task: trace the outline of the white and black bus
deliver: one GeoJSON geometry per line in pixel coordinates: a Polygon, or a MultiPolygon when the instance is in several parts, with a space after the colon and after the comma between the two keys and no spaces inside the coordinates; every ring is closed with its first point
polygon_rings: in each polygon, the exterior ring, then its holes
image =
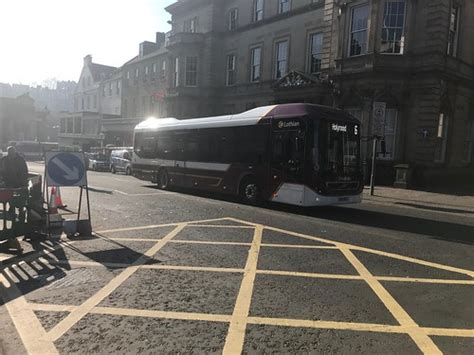
{"type": "Polygon", "coordinates": [[[134,132],[134,151],[132,163],[133,175],[139,179],[151,181],[163,189],[173,186],[190,188],[239,195],[247,202],[253,204],[261,200],[266,200],[302,206],[309,206],[354,203],[360,202],[363,188],[363,180],[360,159],[360,122],[346,112],[323,106],[307,104],[282,104],[256,108],[239,114],[224,116],[180,120],[173,118],[156,119],[151,117],[137,125],[134,132]]]}

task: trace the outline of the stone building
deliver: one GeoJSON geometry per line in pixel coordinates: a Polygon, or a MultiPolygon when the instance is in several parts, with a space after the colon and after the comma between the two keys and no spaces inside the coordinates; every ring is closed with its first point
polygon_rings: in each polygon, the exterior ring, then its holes
{"type": "Polygon", "coordinates": [[[380,136],[386,148],[385,154],[378,153],[378,181],[393,184],[396,164],[407,164],[414,184],[422,186],[447,184],[448,177],[458,184],[472,184],[474,176],[473,154],[474,118],[474,48],[468,36],[474,32],[474,2],[466,0],[309,0],[180,0],[166,8],[172,16],[172,28],[167,45],[171,66],[171,81],[165,97],[167,115],[182,118],[237,112],[259,105],[290,102],[307,102],[330,105],[346,109],[362,120],[364,130],[363,159],[368,162],[373,135],[380,136]]]}
{"type": "MultiPolygon", "coordinates": [[[[102,130],[102,120],[103,118],[101,101],[103,97],[102,93],[107,82],[117,71],[117,68],[109,66],[98,64],[92,62],[92,56],[88,55],[84,58],[84,64],[76,90],[74,94],[74,107],[73,112],[63,114],[60,118],[60,128],[58,136],[59,143],[61,147],[87,150],[95,146],[102,146],[104,137],[102,130]]],[[[108,115],[109,110],[109,106],[104,101],[104,109],[108,115]]]]}
{"type": "MultiPolygon", "coordinates": [[[[118,69],[107,67],[107,77],[95,81],[91,90],[101,90],[99,107],[92,110],[102,118],[102,127],[107,143],[132,144],[132,131],[135,124],[148,116],[187,118],[240,112],[257,106],[279,103],[304,102],[334,106],[347,110],[362,120],[364,137],[362,149],[365,170],[369,171],[373,136],[384,141],[385,153],[377,152],[377,183],[393,184],[396,176],[395,167],[401,165],[407,169],[413,186],[429,187],[448,186],[452,180],[458,185],[472,186],[474,175],[473,151],[474,129],[474,49],[468,35],[474,33],[474,1],[468,0],[179,0],[165,8],[171,15],[171,30],[168,34],[157,33],[156,42],[141,42],[138,55],[118,69]]],[[[79,82],[78,99],[89,93],[79,82]]],[[[378,141],[378,152],[383,145],[378,141]]]]}

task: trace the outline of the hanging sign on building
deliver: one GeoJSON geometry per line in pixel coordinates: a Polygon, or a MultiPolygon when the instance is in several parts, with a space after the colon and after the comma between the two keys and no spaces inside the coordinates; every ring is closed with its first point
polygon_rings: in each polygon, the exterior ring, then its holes
{"type": "Polygon", "coordinates": [[[87,184],[85,161],[84,154],[82,153],[60,152],[47,152],[45,158],[47,186],[86,186],[87,184]]]}
{"type": "Polygon", "coordinates": [[[374,135],[382,136],[384,131],[384,126],[386,107],[386,103],[384,102],[374,102],[373,108],[372,133],[374,135]]]}

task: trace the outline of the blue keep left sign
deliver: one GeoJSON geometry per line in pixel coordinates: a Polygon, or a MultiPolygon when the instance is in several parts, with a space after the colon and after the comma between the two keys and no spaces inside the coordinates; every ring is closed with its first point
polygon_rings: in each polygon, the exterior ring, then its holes
{"type": "Polygon", "coordinates": [[[48,186],[83,186],[87,185],[85,162],[84,153],[60,152],[47,152],[45,158],[47,181],[48,186]]]}

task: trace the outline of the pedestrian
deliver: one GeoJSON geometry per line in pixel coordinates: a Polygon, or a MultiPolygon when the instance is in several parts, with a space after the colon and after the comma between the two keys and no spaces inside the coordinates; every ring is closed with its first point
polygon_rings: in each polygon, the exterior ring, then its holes
{"type": "Polygon", "coordinates": [[[3,173],[3,178],[6,188],[26,188],[28,184],[28,170],[26,162],[23,157],[18,154],[14,146],[7,147],[7,156],[2,158],[1,162],[3,173]]]}
{"type": "MultiPolygon", "coordinates": [[[[14,146],[7,147],[7,156],[2,158],[0,162],[2,173],[2,178],[6,188],[17,189],[21,188],[26,190],[28,185],[28,170],[26,162],[23,157],[18,154],[14,146]]],[[[23,250],[19,242],[15,236],[6,242],[6,246],[11,249],[15,249],[20,252],[23,250]]],[[[10,205],[9,214],[14,221],[16,221],[16,211],[15,207],[10,205]]],[[[24,211],[20,207],[19,216],[19,220],[24,224],[25,215],[24,211]]]]}

